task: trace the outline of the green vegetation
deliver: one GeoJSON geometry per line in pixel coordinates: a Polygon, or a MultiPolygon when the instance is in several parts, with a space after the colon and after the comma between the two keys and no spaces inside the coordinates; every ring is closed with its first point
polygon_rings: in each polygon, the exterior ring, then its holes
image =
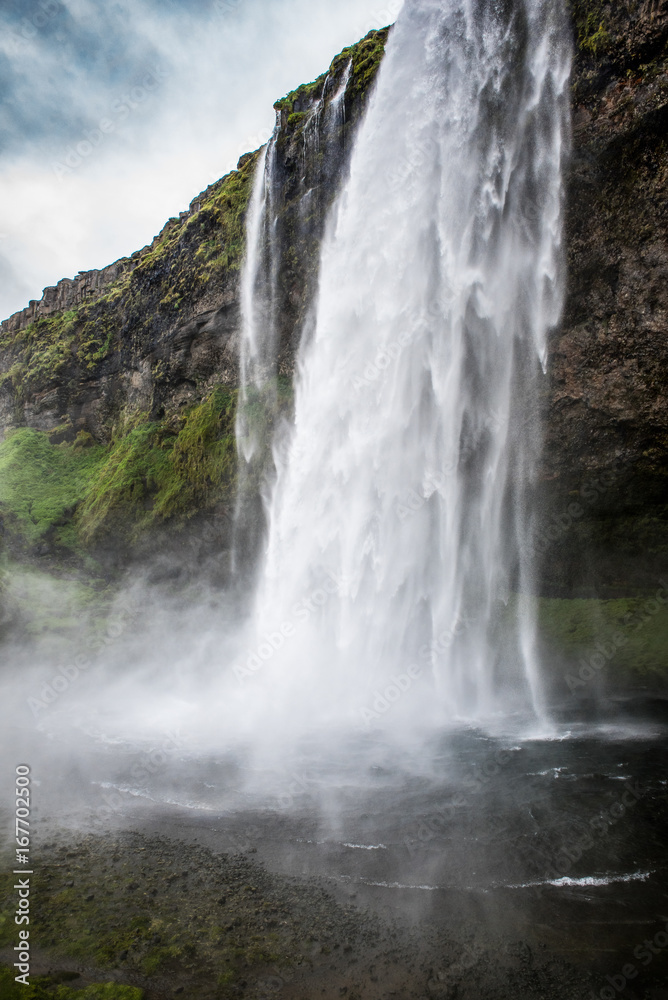
{"type": "Polygon", "coordinates": [[[668,645],[668,588],[662,588],[663,602],[653,593],[642,596],[607,600],[542,598],[538,602],[539,633],[547,651],[574,663],[593,654],[598,644],[603,644],[611,652],[605,670],[607,678],[612,681],[643,683],[666,678],[666,659],[668,645]],[[615,637],[621,637],[621,642],[615,642],[615,637]]]}
{"type": "Polygon", "coordinates": [[[288,120],[288,127],[291,131],[297,128],[301,125],[304,124],[308,116],[307,112],[297,112],[289,115],[288,120]]]}
{"type": "Polygon", "coordinates": [[[592,3],[585,0],[572,0],[571,9],[575,30],[577,47],[581,52],[585,52],[595,58],[604,53],[611,46],[611,37],[607,29],[602,5],[596,2],[592,3]]]}
{"type": "Polygon", "coordinates": [[[5,334],[0,337],[0,349],[8,347],[19,348],[21,355],[0,378],[0,385],[10,382],[16,396],[20,398],[29,390],[42,386],[49,386],[60,377],[72,356],[72,351],[75,340],[75,328],[78,314],[75,309],[56,316],[38,320],[16,335],[5,334]]]}
{"type": "MultiPolygon", "coordinates": [[[[114,970],[115,977],[148,986],[148,977],[159,995],[172,994],[177,983],[185,984],[187,997],[231,998],[241,995],[248,979],[287,973],[295,965],[327,962],[332,948],[356,939],[360,925],[349,911],[341,909],[324,891],[307,885],[299,886],[271,875],[241,855],[215,855],[202,848],[160,838],[149,839],[137,834],[123,834],[114,838],[89,836],[78,842],[68,839],[40,850],[40,865],[30,881],[35,894],[31,908],[30,941],[49,957],[49,968],[65,970],[83,965],[96,969],[95,979],[105,979],[104,970],[114,970]]],[[[91,1000],[140,1000],[141,994],[116,985],[95,986],[74,995],[60,985],[70,973],[60,973],[34,987],[37,992],[19,994],[37,1000],[71,1000],[75,996],[91,1000]]],[[[16,944],[14,875],[0,872],[0,947],[11,948],[16,944]]],[[[3,969],[0,985],[13,990],[12,980],[3,969]]],[[[1,993],[13,1000],[13,992],[1,993]]]]}
{"type": "Polygon", "coordinates": [[[161,520],[178,517],[183,521],[231,494],[236,480],[236,447],[234,435],[236,392],[217,390],[202,403],[190,409],[181,419],[181,427],[177,435],[165,421],[140,423],[113,443],[80,509],[79,522],[84,540],[89,541],[111,529],[128,532],[134,537],[144,529],[161,520]]]}
{"type": "Polygon", "coordinates": [[[159,326],[164,319],[180,309],[184,300],[192,302],[212,284],[223,284],[229,272],[240,269],[245,245],[244,217],[251,191],[256,155],[245,159],[242,169],[228,174],[200,196],[198,209],[191,216],[169,221],[160,234],[155,245],[144,248],[130,259],[121,261],[122,273],[96,300],[84,303],[68,311],[35,321],[19,332],[0,334],[0,352],[3,356],[4,373],[0,375],[0,387],[10,385],[16,399],[20,401],[29,394],[76,383],[82,374],[94,370],[126,342],[128,337],[159,326]]]}
{"type": "Polygon", "coordinates": [[[360,42],[346,48],[333,59],[328,72],[321,75],[313,82],[302,85],[274,104],[275,109],[288,113],[288,128],[298,128],[303,122],[304,110],[296,110],[296,105],[310,104],[319,99],[322,93],[328,75],[339,76],[350,60],[352,60],[350,93],[353,97],[358,96],[367,90],[377,72],[384,54],[389,28],[371,31],[360,42]]]}
{"type": "Polygon", "coordinates": [[[21,537],[30,547],[48,535],[53,535],[56,543],[67,543],[68,523],[74,509],[86,496],[105,450],[98,446],[84,448],[79,445],[53,445],[46,434],[28,427],[16,431],[0,444],[0,515],[7,521],[6,530],[21,537]]]}
{"type": "Polygon", "coordinates": [[[105,447],[91,443],[90,435],[80,433],[73,443],[53,443],[53,435],[26,428],[13,432],[0,446],[0,515],[13,548],[33,548],[44,542],[58,549],[79,552],[92,542],[115,533],[132,542],[143,530],[170,519],[180,525],[198,512],[230,497],[236,481],[236,447],[234,433],[236,391],[219,389],[179,417],[175,429],[173,420],[150,421],[141,413],[105,447]]]}
{"type": "Polygon", "coordinates": [[[67,974],[32,977],[28,986],[15,982],[14,972],[8,967],[0,966],[0,994],[4,1000],[143,1000],[144,994],[140,989],[112,982],[93,984],[83,989],[73,989],[63,984],[67,980],[79,978],[78,974],[73,974],[70,978],[67,974]]]}
{"type": "MultiPolygon", "coordinates": [[[[353,58],[352,73],[351,96],[355,97],[367,92],[377,73],[384,55],[389,29],[385,28],[368,34],[362,41],[352,48],[351,53],[353,58]]],[[[348,53],[345,49],[338,58],[346,57],[348,53]]]]}

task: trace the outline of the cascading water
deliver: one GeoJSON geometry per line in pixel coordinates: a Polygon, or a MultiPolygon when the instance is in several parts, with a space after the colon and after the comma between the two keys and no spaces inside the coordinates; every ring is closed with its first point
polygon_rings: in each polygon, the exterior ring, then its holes
{"type": "MultiPolygon", "coordinates": [[[[247,258],[241,284],[240,391],[236,430],[240,477],[235,518],[235,539],[232,551],[232,570],[238,581],[252,574],[263,532],[262,499],[273,483],[272,443],[275,426],[283,408],[279,390],[280,353],[287,335],[292,336],[286,300],[286,282],[281,275],[281,260],[286,247],[298,244],[302,254],[301,271],[309,276],[309,258],[322,230],[327,206],[335,194],[334,181],[346,143],[346,94],[352,71],[352,59],[342,68],[332,70],[325,79],[320,95],[307,111],[305,123],[300,131],[301,158],[300,171],[286,185],[286,148],[290,141],[283,130],[280,109],[270,142],[259,153],[247,219],[247,258]]],[[[288,289],[288,297],[309,302],[313,293],[307,286],[301,295],[288,289]]]]}
{"type": "Polygon", "coordinates": [[[316,326],[300,347],[293,435],[276,456],[277,475],[270,502],[268,543],[255,598],[247,651],[238,657],[237,676],[251,679],[261,701],[296,728],[353,721],[424,724],[429,720],[478,719],[519,708],[543,712],[530,597],[532,579],[529,496],[539,442],[534,403],[546,355],[546,332],[558,322],[562,303],[562,163],[568,141],[569,42],[561,0],[517,0],[499,5],[480,0],[415,0],[406,3],[391,35],[375,92],[356,142],[349,178],[334,207],[322,248],[316,326]]]}
{"type": "Polygon", "coordinates": [[[257,441],[248,420],[248,408],[253,390],[259,389],[266,380],[266,369],[271,363],[275,343],[274,298],[272,282],[267,280],[267,271],[272,275],[275,268],[272,241],[266,239],[266,229],[271,226],[272,163],[275,147],[275,133],[268,147],[264,148],[258,160],[247,225],[249,250],[241,286],[242,330],[240,357],[241,379],[241,396],[237,419],[237,440],[241,457],[249,463],[257,447],[257,441]],[[269,257],[268,267],[264,257],[269,257]]]}

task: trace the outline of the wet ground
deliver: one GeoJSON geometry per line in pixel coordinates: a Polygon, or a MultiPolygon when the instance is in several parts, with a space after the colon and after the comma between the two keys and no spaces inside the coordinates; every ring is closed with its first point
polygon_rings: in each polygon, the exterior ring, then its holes
{"type": "MultiPolygon", "coordinates": [[[[320,996],[569,997],[668,998],[668,757],[668,721],[665,703],[616,705],[598,720],[560,720],[549,735],[519,737],[464,728],[436,736],[418,751],[398,751],[378,736],[357,737],[325,751],[314,742],[275,762],[258,763],[239,754],[201,755],[185,748],[177,734],[142,745],[91,739],[83,772],[80,764],[57,767],[44,787],[37,826],[47,864],[54,828],[75,844],[82,829],[90,829],[95,845],[130,828],[145,838],[166,837],[178,869],[196,845],[209,865],[222,856],[244,860],[270,876],[326,893],[334,913],[354,912],[344,942],[334,917],[325,958],[299,968],[293,962],[299,930],[287,951],[290,976],[257,968],[241,991],[245,995],[320,996]]],[[[300,916],[302,930],[309,921],[307,902],[300,916]]],[[[51,740],[52,760],[59,759],[58,744],[51,740]]]]}

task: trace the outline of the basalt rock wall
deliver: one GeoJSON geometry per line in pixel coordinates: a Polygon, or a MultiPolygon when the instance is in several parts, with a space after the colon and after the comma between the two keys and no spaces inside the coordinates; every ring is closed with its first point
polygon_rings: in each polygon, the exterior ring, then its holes
{"type": "Polygon", "coordinates": [[[568,272],[568,292],[562,326],[551,337],[545,404],[545,440],[542,475],[543,518],[534,544],[544,554],[543,589],[555,593],[620,592],[632,586],[652,588],[668,565],[668,1],[573,3],[576,52],[573,75],[573,149],[567,181],[566,245],[568,272]]]}

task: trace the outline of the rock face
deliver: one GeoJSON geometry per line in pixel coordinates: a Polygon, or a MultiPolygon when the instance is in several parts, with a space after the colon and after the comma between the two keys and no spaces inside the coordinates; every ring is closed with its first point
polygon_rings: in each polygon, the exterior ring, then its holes
{"type": "MultiPolygon", "coordinates": [[[[43,298],[4,322],[0,331],[0,440],[16,429],[31,428],[47,435],[51,446],[60,449],[55,465],[68,458],[69,502],[54,507],[36,544],[33,513],[22,513],[19,466],[26,470],[32,489],[46,460],[42,443],[26,435],[5,440],[5,474],[0,453],[0,511],[6,543],[17,554],[39,554],[78,559],[105,541],[125,559],[144,528],[177,527],[199,515],[215,523],[207,543],[227,547],[235,481],[229,465],[229,443],[234,431],[234,406],[239,377],[240,278],[245,246],[245,218],[259,152],[243,155],[236,170],[202,192],[178,218],[171,219],[149,246],[99,272],[89,272],[45,290],[43,298]],[[199,481],[198,496],[182,492],[190,481],[199,481]],[[90,462],[93,448],[100,464],[90,462]]],[[[292,376],[295,351],[314,289],[320,239],[328,209],[344,175],[355,132],[378,69],[389,29],[373,32],[335,57],[327,73],[278,101],[275,175],[276,250],[282,261],[276,289],[280,328],[279,375],[292,376]],[[340,114],[335,121],[324,112],[337,96],[340,114]]]]}
{"type": "MultiPolygon", "coordinates": [[[[238,385],[239,280],[245,241],[244,222],[258,153],[243,155],[236,171],[201,192],[178,218],[171,219],[150,246],[99,271],[86,272],[44,290],[43,298],[0,324],[0,435],[15,427],[30,426],[49,432],[66,423],[72,440],[78,431],[89,432],[99,442],[108,443],[120,414],[139,411],[158,418],[204,398],[214,385],[238,385]]],[[[280,277],[280,309],[288,370],[317,265],[317,250],[326,212],[338,187],[354,132],[384,51],[388,30],[374,32],[333,59],[329,72],[275,103],[280,136],[277,145],[279,186],[277,206],[286,264],[280,277]],[[344,101],[345,119],[338,129],[325,128],[325,116],[314,114],[320,101],[328,103],[342,83],[348,77],[344,101]],[[298,202],[308,190],[312,195],[307,214],[298,202]],[[307,131],[313,155],[305,159],[307,131]]]]}
{"type": "MultiPolygon", "coordinates": [[[[668,74],[668,1],[572,0],[575,51],[573,79],[573,150],[568,178],[567,227],[568,293],[563,323],[552,335],[544,390],[545,446],[538,490],[540,520],[530,544],[543,555],[542,590],[551,595],[594,589],[605,593],[652,586],[665,567],[668,550],[668,279],[668,74]]],[[[55,447],[78,449],[87,443],[100,448],[107,465],[140,427],[153,427],[153,447],[185,461],[189,415],[219,393],[226,400],[207,423],[214,442],[233,433],[232,395],[238,384],[239,277],[244,250],[244,222],[258,153],[241,158],[238,170],[207,189],[146,248],[98,272],[89,272],[45,290],[44,298],[3,323],[0,335],[0,435],[25,426],[47,433],[55,447]]],[[[383,53],[387,30],[373,33],[335,58],[328,73],[277,102],[276,191],[277,237],[282,263],[276,286],[280,324],[279,374],[290,382],[296,348],[314,291],[319,245],[327,210],[344,175],[353,136],[383,53]],[[320,113],[347,79],[343,120],[333,130],[320,113]]],[[[203,489],[180,514],[220,518],[230,500],[208,465],[203,489]]],[[[85,517],[101,488],[93,476],[69,506],[71,523],[87,539],[85,517]]],[[[150,475],[130,491],[140,509],[172,512],[150,475]]],[[[13,521],[0,492],[0,513],[13,521]]],[[[97,538],[106,519],[97,517],[97,538]]]]}
{"type": "Polygon", "coordinates": [[[668,1],[573,4],[577,46],[573,77],[573,149],[567,189],[568,294],[562,328],[554,333],[550,347],[542,496],[546,517],[538,533],[537,548],[545,553],[544,586],[550,591],[572,592],[579,588],[619,590],[631,585],[651,587],[665,569],[668,552],[668,201],[668,1]]]}

